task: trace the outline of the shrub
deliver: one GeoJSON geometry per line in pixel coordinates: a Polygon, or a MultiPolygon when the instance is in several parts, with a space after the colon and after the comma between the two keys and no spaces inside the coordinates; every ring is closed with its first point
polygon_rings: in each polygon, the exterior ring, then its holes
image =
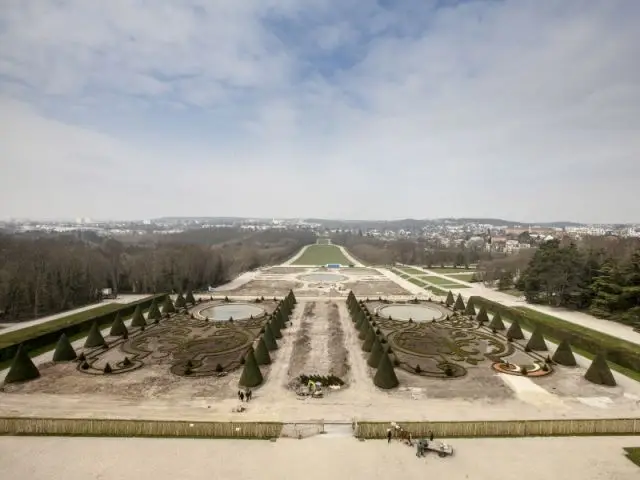
{"type": "Polygon", "coordinates": [[[38,378],[40,375],[39,371],[29,356],[24,346],[20,345],[13,359],[8,373],[5,378],[5,383],[9,383],[20,382],[38,378]]]}
{"type": "Polygon", "coordinates": [[[388,354],[382,354],[376,373],[373,380],[375,385],[384,389],[389,389],[397,387],[399,383],[392,364],[388,354]]]}
{"type": "Polygon", "coordinates": [[[224,370],[223,366],[219,363],[217,365],[216,363],[215,370],[218,374],[219,373],[223,372],[224,370]]]}
{"type": "Polygon", "coordinates": [[[67,337],[64,333],[62,333],[56,346],[53,356],[53,362],[69,361],[74,361],[77,357],[76,352],[67,337]]]}
{"type": "Polygon", "coordinates": [[[420,374],[422,370],[421,369],[420,365],[418,363],[415,367],[415,373],[420,374]]]}
{"type": "Polygon", "coordinates": [[[598,354],[594,359],[584,376],[584,378],[593,383],[601,385],[612,386],[616,386],[616,381],[611,371],[603,354],[598,354]]]}
{"type": "Polygon", "coordinates": [[[576,360],[571,348],[569,341],[565,339],[561,341],[556,350],[552,358],[552,361],[558,364],[565,366],[576,366],[577,364],[576,360]]]}
{"type": "Polygon", "coordinates": [[[105,374],[109,374],[113,372],[112,368],[108,362],[104,365],[103,372],[105,374]]]}

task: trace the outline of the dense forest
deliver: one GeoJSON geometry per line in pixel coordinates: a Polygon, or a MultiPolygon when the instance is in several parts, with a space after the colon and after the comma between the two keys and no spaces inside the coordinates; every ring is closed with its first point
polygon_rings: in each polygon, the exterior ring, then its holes
{"type": "Polygon", "coordinates": [[[173,235],[165,235],[160,239],[131,242],[100,238],[94,234],[86,233],[71,235],[0,235],[0,314],[5,322],[34,318],[87,304],[99,300],[99,289],[110,287],[121,293],[146,293],[203,288],[227,282],[240,273],[263,265],[281,263],[303,246],[316,240],[313,234],[305,232],[271,230],[254,232],[224,228],[195,230],[173,235]]]}
{"type": "Polygon", "coordinates": [[[518,279],[516,287],[523,292],[526,299],[532,303],[541,303],[574,309],[587,310],[594,315],[628,324],[636,324],[640,322],[640,248],[637,242],[615,240],[611,243],[596,245],[592,240],[578,244],[554,240],[542,244],[518,279]]]}

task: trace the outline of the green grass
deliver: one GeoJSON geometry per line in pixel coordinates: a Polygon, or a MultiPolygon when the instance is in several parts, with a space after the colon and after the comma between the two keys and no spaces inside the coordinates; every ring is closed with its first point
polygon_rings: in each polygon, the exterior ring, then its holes
{"type": "Polygon", "coordinates": [[[4,348],[8,346],[23,342],[25,340],[36,337],[42,334],[62,329],[85,321],[90,318],[111,312],[122,308],[124,304],[114,303],[104,304],[94,308],[66,316],[60,318],[21,329],[4,333],[0,330],[0,348],[4,348]]]}
{"type": "Polygon", "coordinates": [[[440,284],[438,285],[442,288],[451,289],[456,288],[454,289],[459,289],[470,288],[469,286],[457,283],[448,283],[446,284],[440,284]]]}
{"type": "Polygon", "coordinates": [[[418,286],[423,287],[423,288],[427,286],[427,284],[418,279],[413,277],[411,277],[407,278],[408,281],[418,286]]]}
{"type": "Polygon", "coordinates": [[[400,267],[400,271],[401,270],[406,273],[413,275],[420,275],[424,274],[424,272],[420,270],[416,269],[412,267],[400,267]]]}
{"type": "MultiPolygon", "coordinates": [[[[611,346],[635,349],[638,346],[632,343],[600,332],[586,327],[581,326],[541,312],[525,307],[511,307],[515,310],[522,311],[528,316],[544,325],[545,324],[569,331],[583,337],[597,339],[604,339],[606,343],[611,346]]],[[[640,372],[626,368],[615,363],[608,361],[610,368],[628,377],[640,382],[640,372]]],[[[574,352],[589,359],[595,358],[595,354],[579,348],[572,344],[572,348],[574,352]]],[[[544,336],[554,343],[558,344],[562,340],[552,336],[545,332],[544,336]]],[[[531,329],[526,325],[521,322],[521,327],[531,332],[531,329]]],[[[509,320],[508,315],[505,319],[509,320]]]]}
{"type": "Polygon", "coordinates": [[[473,273],[467,273],[463,274],[455,275],[451,275],[448,277],[454,280],[458,280],[466,282],[470,282],[473,279],[474,275],[473,273]]]}
{"type": "Polygon", "coordinates": [[[428,270],[433,271],[437,273],[443,274],[454,273],[474,273],[473,269],[456,268],[446,267],[430,267],[432,268],[424,267],[428,270]]]}
{"type": "Polygon", "coordinates": [[[635,464],[640,467],[640,447],[625,447],[624,449],[626,453],[626,457],[635,464]]]}
{"type": "Polygon", "coordinates": [[[436,285],[445,285],[456,284],[456,282],[449,278],[445,278],[434,276],[425,276],[421,277],[423,280],[436,285]]]}
{"type": "Polygon", "coordinates": [[[435,294],[443,296],[447,296],[448,292],[447,291],[437,287],[433,286],[428,286],[424,288],[434,293],[435,294]]]}
{"type": "Polygon", "coordinates": [[[336,264],[348,265],[352,263],[346,258],[338,247],[334,245],[320,245],[316,244],[308,247],[299,259],[292,263],[295,265],[323,265],[335,263],[336,264]]]}

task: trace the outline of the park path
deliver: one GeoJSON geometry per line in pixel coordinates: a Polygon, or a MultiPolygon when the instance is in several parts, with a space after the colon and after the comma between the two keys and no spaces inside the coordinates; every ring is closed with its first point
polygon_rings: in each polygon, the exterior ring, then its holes
{"type": "MultiPolygon", "coordinates": [[[[513,307],[525,307],[538,312],[557,317],[568,322],[588,328],[640,345],[640,333],[636,332],[629,326],[607,320],[602,319],[580,312],[540,305],[530,304],[523,299],[488,288],[481,283],[471,283],[456,279],[455,282],[466,285],[469,287],[457,289],[447,285],[446,290],[451,290],[461,294],[466,301],[471,296],[481,296],[506,306],[513,307]]],[[[405,265],[427,274],[446,279],[452,279],[446,275],[413,265],[405,265]]],[[[416,274],[404,272],[411,277],[427,283],[429,282],[416,274]]],[[[443,288],[443,287],[433,283],[434,287],[443,288]]]]}
{"type": "Polygon", "coordinates": [[[0,336],[6,333],[15,331],[61,318],[97,308],[112,303],[122,304],[124,305],[149,297],[146,293],[145,295],[120,295],[115,299],[104,300],[98,303],[93,304],[62,312],[33,320],[16,323],[9,323],[1,324],[5,327],[0,330],[0,336]]]}

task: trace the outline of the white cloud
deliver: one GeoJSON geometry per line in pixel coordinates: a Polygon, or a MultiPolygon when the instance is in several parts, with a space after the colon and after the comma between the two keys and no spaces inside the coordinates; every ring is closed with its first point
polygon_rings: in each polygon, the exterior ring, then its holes
{"type": "Polygon", "coordinates": [[[370,217],[500,216],[526,220],[638,221],[634,185],[640,177],[640,65],[639,4],[613,0],[420,2],[389,2],[387,9],[371,1],[294,1],[190,2],[25,2],[7,0],[0,14],[0,149],[4,172],[12,172],[0,181],[1,217],[30,215],[134,217],[171,214],[370,217]]]}

